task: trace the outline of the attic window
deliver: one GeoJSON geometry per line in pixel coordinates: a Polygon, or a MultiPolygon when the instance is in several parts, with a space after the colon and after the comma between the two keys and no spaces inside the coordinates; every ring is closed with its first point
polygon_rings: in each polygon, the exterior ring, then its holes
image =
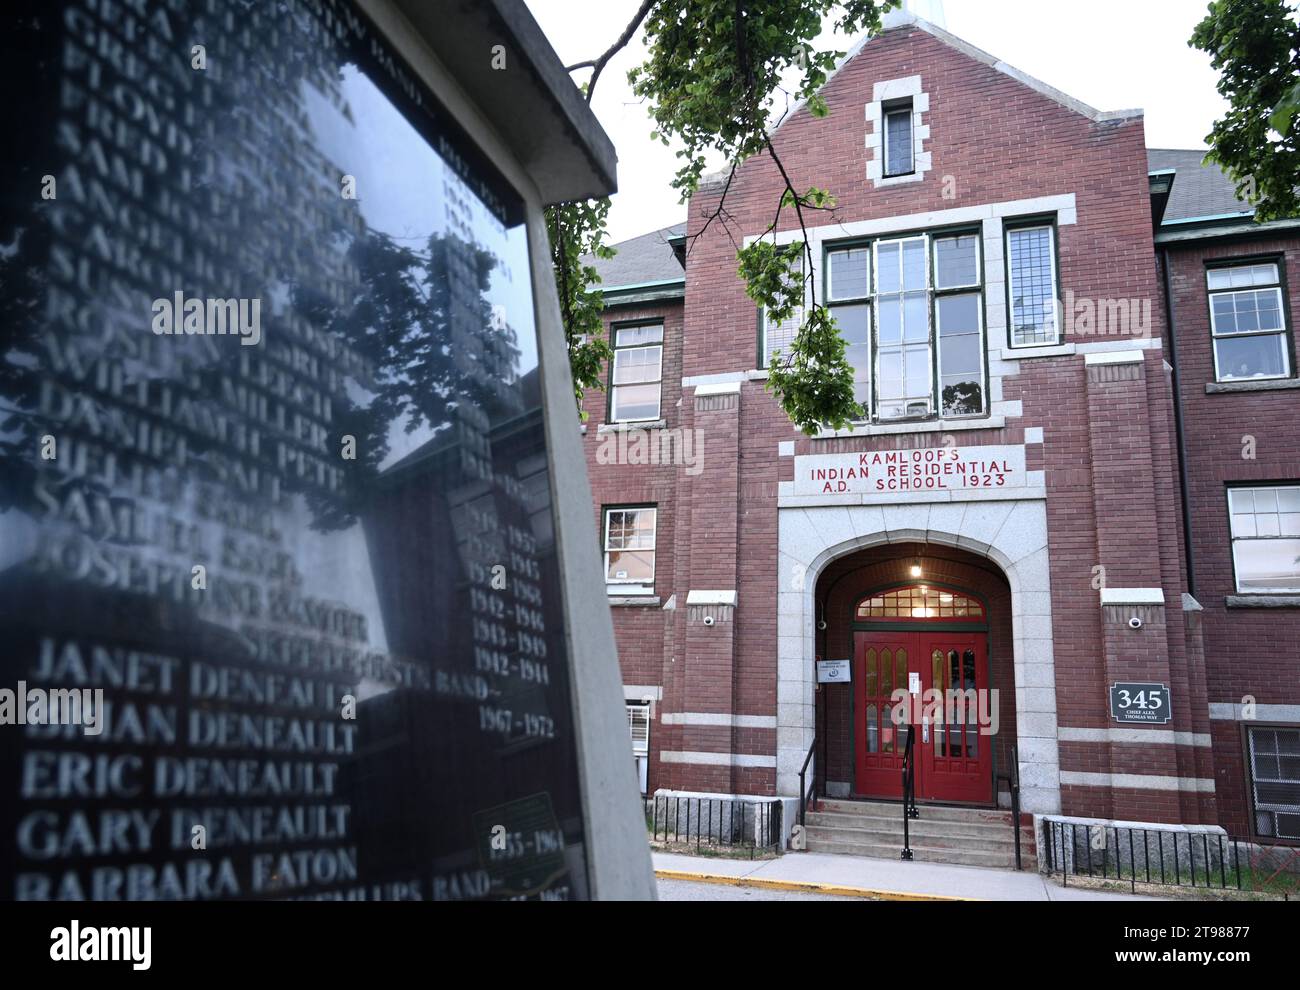
{"type": "Polygon", "coordinates": [[[883,107],[885,138],[885,177],[892,177],[910,174],[915,170],[913,151],[913,104],[911,98],[883,107]]]}

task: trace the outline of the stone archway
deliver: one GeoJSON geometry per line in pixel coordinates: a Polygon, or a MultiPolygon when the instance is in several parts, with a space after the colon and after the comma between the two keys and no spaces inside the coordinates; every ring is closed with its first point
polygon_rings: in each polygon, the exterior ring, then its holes
{"type": "Polygon", "coordinates": [[[1060,780],[1045,501],[1039,499],[951,503],[797,507],[779,509],[779,553],[777,673],[777,793],[797,796],[800,770],[814,738],[815,589],[818,575],[832,560],[864,548],[890,543],[915,542],[954,546],[983,556],[1000,566],[1011,589],[1018,750],[1022,809],[1029,812],[1052,813],[1061,811],[1060,780]]]}

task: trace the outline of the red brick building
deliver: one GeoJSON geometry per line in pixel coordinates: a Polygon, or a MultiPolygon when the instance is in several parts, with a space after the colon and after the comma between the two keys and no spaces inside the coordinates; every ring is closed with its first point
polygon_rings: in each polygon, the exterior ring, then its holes
{"type": "Polygon", "coordinates": [[[899,15],[853,52],[823,88],[829,116],[792,111],[772,139],[796,187],[830,188],[838,207],[806,215],[819,299],[831,304],[853,364],[863,419],[853,429],[807,437],[795,430],[765,387],[770,356],[788,346],[797,322],[768,326],[736,275],[736,244],[764,235],[783,243],[804,239],[792,210],[767,234],[783,184],[767,154],[710,181],[690,200],[687,223],[626,242],[602,270],[613,359],[607,391],[586,396],[588,462],[627,699],[648,791],[797,797],[804,768],[821,796],[888,799],[900,796],[901,735],[890,713],[900,697],[973,690],[981,707],[954,721],[917,708],[917,797],[922,801],[1004,807],[1014,778],[1026,811],[1104,820],[1219,825],[1235,836],[1271,842],[1300,841],[1300,387],[1290,326],[1300,272],[1300,223],[1256,224],[1224,175],[1202,165],[1203,151],[1148,151],[1141,111],[1099,113],[911,15],[899,15]]]}

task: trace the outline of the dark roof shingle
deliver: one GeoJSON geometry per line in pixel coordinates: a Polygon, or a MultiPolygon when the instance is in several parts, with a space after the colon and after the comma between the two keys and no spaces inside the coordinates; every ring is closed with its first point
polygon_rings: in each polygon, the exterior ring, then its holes
{"type": "Polygon", "coordinates": [[[1231,179],[1215,164],[1202,164],[1207,149],[1148,149],[1149,172],[1174,170],[1176,174],[1163,222],[1222,216],[1228,214],[1253,213],[1252,206],[1237,197],[1231,179]]]}
{"type": "Polygon", "coordinates": [[[684,271],[669,240],[685,235],[686,226],[684,222],[612,245],[618,251],[614,258],[607,260],[584,257],[582,262],[594,265],[602,280],[600,288],[607,290],[621,286],[684,279],[684,271]]]}

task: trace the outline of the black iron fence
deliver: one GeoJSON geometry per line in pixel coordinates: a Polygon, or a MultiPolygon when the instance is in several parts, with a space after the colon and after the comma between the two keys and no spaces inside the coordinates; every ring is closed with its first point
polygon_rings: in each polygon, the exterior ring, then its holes
{"type": "Polygon", "coordinates": [[[1083,823],[1043,818],[1040,854],[1048,874],[1059,875],[1067,886],[1071,877],[1085,877],[1126,882],[1135,890],[1138,884],[1182,886],[1234,890],[1250,889],[1249,853],[1241,842],[1221,833],[1083,823]]]}
{"type": "Polygon", "coordinates": [[[653,841],[671,845],[693,846],[698,852],[707,849],[730,849],[749,852],[751,857],[761,851],[781,852],[784,837],[781,801],[751,801],[723,798],[683,797],[659,795],[642,799],[646,825],[653,841]]]}

